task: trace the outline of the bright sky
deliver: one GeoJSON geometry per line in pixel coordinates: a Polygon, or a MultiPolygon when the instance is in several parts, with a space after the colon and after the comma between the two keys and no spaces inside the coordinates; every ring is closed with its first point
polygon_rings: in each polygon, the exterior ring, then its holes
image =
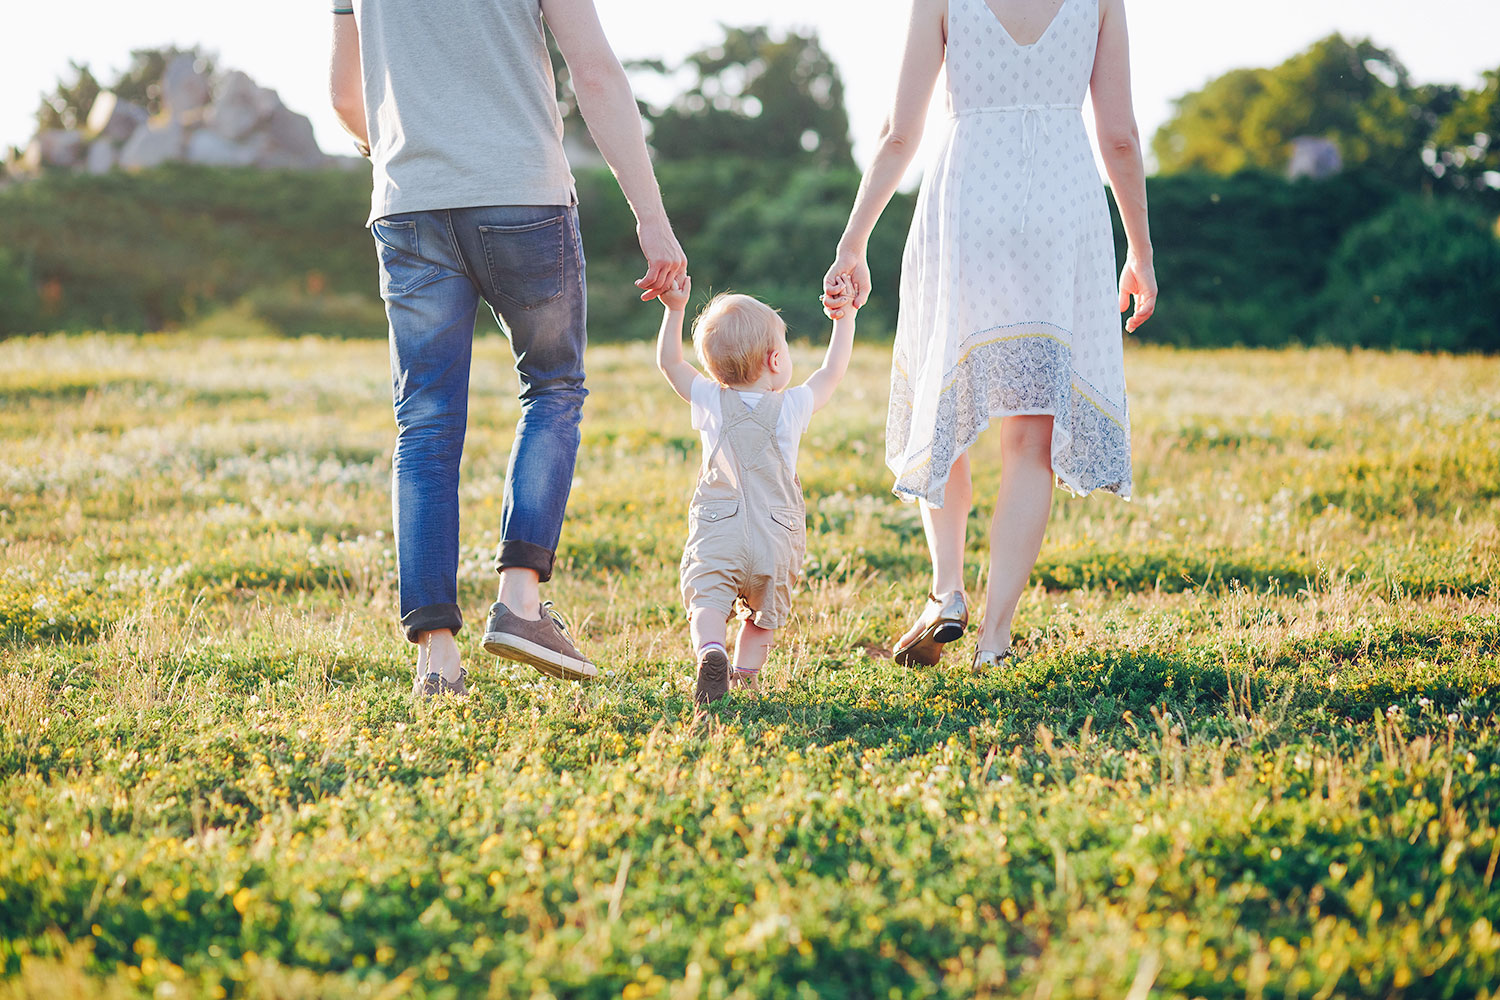
{"type": "MultiPolygon", "coordinates": [[[[69,59],[89,63],[104,80],[126,65],[131,48],[201,45],[218,55],[221,67],[244,69],[259,83],[277,90],[288,107],[310,116],[326,151],[343,152],[347,144],[328,107],[325,78],[329,0],[267,0],[241,7],[193,0],[154,0],[144,5],[105,0],[77,0],[68,6],[10,3],[0,20],[7,43],[0,65],[0,146],[23,145],[32,132],[32,116],[41,94],[68,72],[69,59]]],[[[1334,30],[1392,49],[1419,82],[1478,83],[1481,71],[1500,66],[1500,0],[1259,0],[1255,4],[1218,0],[1129,0],[1137,116],[1146,138],[1171,114],[1170,101],[1232,67],[1273,65],[1334,30]]],[[[751,6],[739,0],[596,0],[605,27],[622,58],[664,57],[670,62],[721,37],[719,23],[757,23],[815,29],[843,73],[857,159],[865,163],[894,88],[909,0],[762,0],[751,6]]]]}

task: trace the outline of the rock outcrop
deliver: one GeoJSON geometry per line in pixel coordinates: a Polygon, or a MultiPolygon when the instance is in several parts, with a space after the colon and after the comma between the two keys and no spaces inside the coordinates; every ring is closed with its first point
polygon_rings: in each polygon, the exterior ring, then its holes
{"type": "Polygon", "coordinates": [[[1342,158],[1338,146],[1326,137],[1302,136],[1291,140],[1292,152],[1287,169],[1289,179],[1309,178],[1322,179],[1336,175],[1342,170],[1342,158]]]}
{"type": "Polygon", "coordinates": [[[160,81],[162,111],[153,117],[145,108],[105,91],[94,100],[83,129],[39,131],[19,159],[8,165],[12,176],[34,176],[49,170],[81,170],[96,174],[118,169],[135,172],[171,162],[277,169],[317,169],[361,164],[357,157],[330,157],[319,149],[310,119],[287,108],[273,90],[259,86],[244,72],[232,71],[213,81],[196,67],[192,55],[182,53],[168,63],[160,81]]]}

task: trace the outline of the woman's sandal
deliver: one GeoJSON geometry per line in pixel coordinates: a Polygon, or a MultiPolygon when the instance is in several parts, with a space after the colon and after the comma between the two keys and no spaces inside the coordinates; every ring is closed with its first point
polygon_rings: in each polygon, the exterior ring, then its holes
{"type": "Polygon", "coordinates": [[[893,657],[897,665],[908,666],[916,664],[931,666],[939,662],[943,645],[956,641],[964,634],[970,619],[965,593],[960,589],[941,595],[929,594],[927,602],[916,623],[896,644],[893,657]]]}

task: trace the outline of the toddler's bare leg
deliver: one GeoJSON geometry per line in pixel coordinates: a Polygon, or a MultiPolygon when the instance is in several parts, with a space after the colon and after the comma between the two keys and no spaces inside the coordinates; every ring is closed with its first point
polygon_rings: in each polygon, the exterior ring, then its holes
{"type": "Polygon", "coordinates": [[[695,657],[706,643],[716,643],[727,648],[727,615],[714,609],[700,607],[690,610],[690,634],[695,657]]]}
{"type": "Polygon", "coordinates": [[[730,664],[725,646],[727,634],[727,615],[722,611],[705,607],[695,607],[690,612],[690,630],[693,644],[696,675],[694,703],[701,708],[724,697],[729,689],[730,664]]]}
{"type": "Polygon", "coordinates": [[[775,630],[761,628],[747,620],[741,624],[731,675],[731,687],[753,689],[757,687],[760,670],[765,664],[775,636],[775,630]]]}

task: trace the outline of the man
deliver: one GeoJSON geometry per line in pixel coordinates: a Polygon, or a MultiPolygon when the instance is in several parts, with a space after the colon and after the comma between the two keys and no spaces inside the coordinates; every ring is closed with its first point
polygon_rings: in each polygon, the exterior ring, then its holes
{"type": "Polygon", "coordinates": [[[335,0],[330,92],[338,117],[373,163],[372,229],[380,261],[381,291],[389,321],[397,441],[393,457],[393,500],[403,628],[418,648],[416,690],[419,696],[467,692],[457,647],[458,471],[465,428],[473,325],[482,298],[505,327],[516,357],[522,412],[507,472],[497,564],[501,583],[483,641],[486,650],[558,677],[578,680],[598,673],[549,606],[540,603],[539,584],[550,578],[573,475],[584,395],[585,278],[573,180],[562,146],[562,130],[543,19],[566,59],[582,116],[636,215],[647,272],[637,283],[644,301],[671,287],[686,272],[686,261],[663,208],[628,79],[604,35],[592,0],[335,0]]]}

